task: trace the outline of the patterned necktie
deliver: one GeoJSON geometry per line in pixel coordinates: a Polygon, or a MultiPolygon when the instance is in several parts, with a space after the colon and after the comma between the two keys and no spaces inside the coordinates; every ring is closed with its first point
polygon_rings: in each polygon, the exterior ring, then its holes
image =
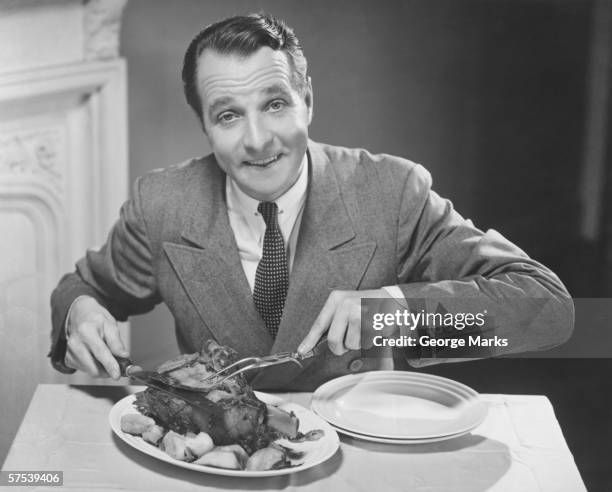
{"type": "Polygon", "coordinates": [[[257,209],[262,215],[266,225],[263,244],[263,254],[256,271],[253,296],[255,305],[261,315],[270,333],[274,339],[277,334],[288,289],[288,266],[284,242],[278,223],[278,208],[275,202],[260,202],[257,209]]]}

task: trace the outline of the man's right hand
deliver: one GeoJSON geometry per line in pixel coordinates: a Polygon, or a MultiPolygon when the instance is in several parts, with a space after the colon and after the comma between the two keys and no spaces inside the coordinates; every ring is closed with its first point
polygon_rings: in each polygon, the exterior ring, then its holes
{"type": "Polygon", "coordinates": [[[66,329],[67,341],[67,347],[65,359],[66,366],[83,371],[95,377],[111,377],[118,380],[120,376],[120,369],[113,355],[127,358],[129,354],[119,336],[119,327],[117,322],[110,313],[93,298],[88,296],[84,296],[77,299],[71,307],[66,329]]]}

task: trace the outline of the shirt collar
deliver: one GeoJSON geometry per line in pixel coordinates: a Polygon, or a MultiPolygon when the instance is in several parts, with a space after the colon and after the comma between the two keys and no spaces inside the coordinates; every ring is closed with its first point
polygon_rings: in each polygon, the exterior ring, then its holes
{"type": "MultiPolygon", "coordinates": [[[[296,217],[305,202],[308,183],[308,160],[306,152],[301,164],[299,176],[296,181],[285,193],[275,200],[279,211],[279,223],[291,217],[296,217]]],[[[259,221],[257,208],[260,202],[243,192],[234,181],[226,174],[226,193],[228,208],[231,212],[237,213],[241,215],[251,224],[253,220],[259,221]]]]}

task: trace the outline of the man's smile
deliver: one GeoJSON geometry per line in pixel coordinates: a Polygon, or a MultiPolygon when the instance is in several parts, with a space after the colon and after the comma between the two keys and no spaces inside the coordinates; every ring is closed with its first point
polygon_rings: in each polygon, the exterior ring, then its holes
{"type": "Polygon", "coordinates": [[[269,166],[275,162],[279,160],[282,155],[283,154],[277,154],[275,155],[264,159],[256,160],[251,160],[243,161],[243,163],[252,166],[260,167],[264,168],[269,166]]]}

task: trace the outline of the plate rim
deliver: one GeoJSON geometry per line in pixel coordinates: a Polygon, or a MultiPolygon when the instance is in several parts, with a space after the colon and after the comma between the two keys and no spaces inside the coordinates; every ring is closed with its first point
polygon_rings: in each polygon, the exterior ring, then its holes
{"type": "Polygon", "coordinates": [[[458,433],[428,438],[404,439],[398,439],[373,436],[365,434],[362,434],[337,427],[333,425],[332,426],[336,431],[342,434],[356,439],[380,443],[399,445],[418,445],[434,443],[461,437],[471,432],[483,422],[480,422],[472,428],[458,433]]]}
{"type": "MultiPolygon", "coordinates": [[[[310,406],[312,411],[332,425],[338,431],[346,430],[360,435],[386,439],[403,440],[427,439],[455,435],[472,430],[482,423],[488,412],[488,406],[474,389],[457,381],[442,377],[425,373],[419,373],[399,371],[370,371],[361,373],[345,375],[328,381],[322,385],[313,393],[310,406]],[[377,432],[365,432],[361,429],[349,427],[333,415],[329,414],[324,407],[324,401],[322,395],[332,392],[336,392],[356,385],[358,381],[368,376],[373,377],[372,381],[389,378],[397,380],[414,378],[436,382],[453,387],[457,387],[469,393],[470,397],[463,400],[474,407],[476,414],[474,418],[474,422],[454,432],[449,433],[423,434],[410,436],[404,435],[400,436],[377,432]]],[[[416,381],[417,384],[423,385],[424,381],[416,381]]],[[[443,390],[448,392],[448,387],[443,390]]]]}
{"type": "Polygon", "coordinates": [[[108,422],[114,434],[130,447],[142,453],[170,464],[191,470],[216,475],[249,478],[265,477],[285,475],[309,469],[322,463],[333,457],[339,449],[340,441],[336,429],[312,410],[296,403],[290,402],[276,395],[262,392],[254,391],[257,398],[267,404],[286,407],[290,411],[294,411],[299,419],[299,413],[306,412],[311,414],[316,420],[320,421],[320,426],[325,432],[325,439],[329,443],[330,449],[311,463],[303,463],[295,467],[261,471],[233,470],[189,463],[174,459],[155,446],[145,441],[140,437],[125,433],[119,428],[120,418],[128,409],[136,410],[132,404],[135,399],[136,392],[126,396],[113,405],[108,415],[108,422]],[[131,441],[138,438],[151,449],[149,453],[146,448],[136,447],[131,441]]]}
{"type": "Polygon", "coordinates": [[[330,380],[317,388],[313,395],[327,386],[332,386],[339,383],[340,380],[357,379],[362,378],[367,376],[377,378],[385,377],[406,378],[415,378],[428,379],[453,386],[464,391],[472,396],[480,396],[478,392],[472,388],[460,382],[444,377],[426,373],[419,373],[410,371],[388,370],[376,371],[369,371],[353,374],[347,374],[330,380]]]}

